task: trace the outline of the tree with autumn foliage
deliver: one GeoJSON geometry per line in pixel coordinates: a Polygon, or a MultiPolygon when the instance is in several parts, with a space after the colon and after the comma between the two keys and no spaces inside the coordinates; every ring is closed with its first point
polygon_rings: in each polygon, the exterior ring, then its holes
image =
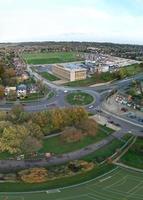
{"type": "Polygon", "coordinates": [[[5,94],[4,87],[0,85],[0,100],[4,98],[4,92],[5,94]]]}

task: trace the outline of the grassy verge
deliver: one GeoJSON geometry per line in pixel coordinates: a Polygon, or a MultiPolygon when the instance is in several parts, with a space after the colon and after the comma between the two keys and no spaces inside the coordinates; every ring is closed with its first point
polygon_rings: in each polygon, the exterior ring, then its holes
{"type": "Polygon", "coordinates": [[[143,138],[138,138],[134,145],[130,148],[128,152],[122,157],[120,161],[125,164],[133,167],[143,169],[143,138]]]}
{"type": "Polygon", "coordinates": [[[102,127],[100,126],[97,132],[96,136],[87,136],[82,139],[78,142],[68,143],[62,143],[60,136],[56,136],[51,138],[45,139],[43,142],[43,147],[40,151],[40,153],[53,152],[51,153],[60,154],[71,152],[85,147],[89,145],[100,141],[106,137],[114,131],[112,130],[107,128],[102,126],[102,127]]]}
{"type": "Polygon", "coordinates": [[[129,135],[125,135],[122,140],[115,139],[108,144],[102,148],[94,152],[89,155],[82,158],[83,160],[88,161],[101,162],[105,160],[107,158],[113,155],[116,151],[117,150],[123,146],[128,140],[131,136],[129,135]]]}
{"type": "Polygon", "coordinates": [[[68,177],[63,178],[55,180],[51,180],[45,183],[35,184],[28,184],[20,182],[16,183],[0,183],[0,192],[18,192],[35,191],[46,190],[50,189],[54,189],[56,188],[69,186],[85,182],[86,181],[90,180],[108,172],[113,169],[114,169],[115,166],[113,165],[108,165],[106,164],[102,166],[96,166],[95,168],[90,171],[79,174],[74,176],[68,177]]]}
{"type": "Polygon", "coordinates": [[[72,105],[87,105],[93,102],[94,99],[93,96],[90,95],[90,94],[83,92],[75,92],[68,94],[66,97],[67,102],[72,105]]]}
{"type": "Polygon", "coordinates": [[[41,76],[50,81],[54,81],[59,80],[61,79],[47,72],[43,72],[39,74],[41,74],[41,76]]]}

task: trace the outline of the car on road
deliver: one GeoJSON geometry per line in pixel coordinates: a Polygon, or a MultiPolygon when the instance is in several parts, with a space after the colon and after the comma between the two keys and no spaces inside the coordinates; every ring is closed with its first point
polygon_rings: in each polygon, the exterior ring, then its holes
{"type": "Polygon", "coordinates": [[[93,108],[93,105],[92,105],[88,107],[90,108],[89,109],[93,108]]]}

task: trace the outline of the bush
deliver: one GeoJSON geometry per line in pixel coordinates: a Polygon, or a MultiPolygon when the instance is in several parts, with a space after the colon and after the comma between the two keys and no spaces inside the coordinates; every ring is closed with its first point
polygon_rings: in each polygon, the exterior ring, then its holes
{"type": "Polygon", "coordinates": [[[80,141],[83,137],[83,134],[81,130],[77,129],[74,127],[67,127],[63,132],[63,134],[61,136],[61,141],[64,142],[71,143],[80,141]]]}
{"type": "Polygon", "coordinates": [[[32,169],[23,170],[18,173],[20,177],[20,178],[23,182],[30,183],[39,183],[46,182],[48,179],[48,171],[44,168],[30,168],[32,169]]]}
{"type": "Polygon", "coordinates": [[[70,162],[68,166],[69,169],[74,172],[85,171],[89,171],[93,169],[95,165],[94,164],[94,163],[81,160],[77,160],[70,162]]]}

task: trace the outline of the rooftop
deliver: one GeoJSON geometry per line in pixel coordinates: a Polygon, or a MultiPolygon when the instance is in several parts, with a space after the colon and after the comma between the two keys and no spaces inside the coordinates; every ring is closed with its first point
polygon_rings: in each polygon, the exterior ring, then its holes
{"type": "Polygon", "coordinates": [[[75,63],[67,63],[69,64],[58,65],[61,67],[65,68],[67,70],[72,71],[70,70],[75,71],[82,71],[80,70],[86,71],[86,70],[83,65],[84,64],[78,63],[79,64],[75,63]]]}

